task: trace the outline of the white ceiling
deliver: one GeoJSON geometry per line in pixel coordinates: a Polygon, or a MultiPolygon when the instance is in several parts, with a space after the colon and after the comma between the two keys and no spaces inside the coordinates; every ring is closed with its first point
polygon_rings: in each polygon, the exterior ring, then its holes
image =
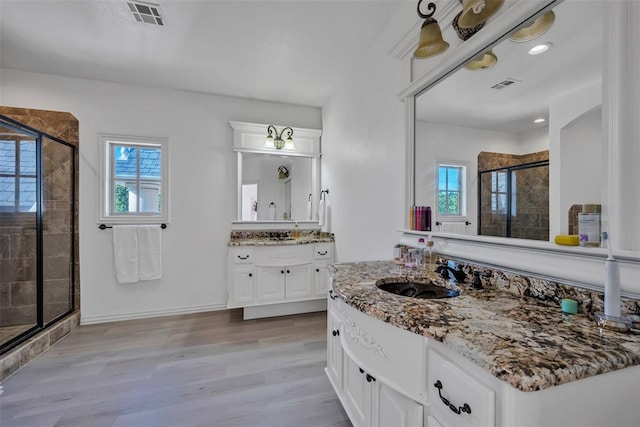
{"type": "Polygon", "coordinates": [[[563,2],[554,9],[555,21],[550,30],[534,40],[522,43],[516,43],[506,39],[492,49],[499,61],[493,68],[479,71],[461,69],[433,88],[421,95],[416,104],[416,113],[420,120],[516,133],[522,133],[548,124],[535,125],[533,119],[539,117],[548,118],[549,102],[552,98],[600,80],[602,75],[602,1],[574,2],[563,2]],[[553,42],[553,47],[545,53],[533,56],[527,54],[529,48],[543,42],[553,42]],[[501,90],[495,90],[490,87],[508,78],[519,80],[516,84],[501,90]]]}
{"type": "Polygon", "coordinates": [[[278,1],[158,0],[166,20],[164,27],[136,23],[128,13],[124,0],[0,0],[0,66],[4,68],[146,85],[321,107],[338,84],[374,42],[381,31],[398,11],[405,0],[314,0],[278,1]]]}

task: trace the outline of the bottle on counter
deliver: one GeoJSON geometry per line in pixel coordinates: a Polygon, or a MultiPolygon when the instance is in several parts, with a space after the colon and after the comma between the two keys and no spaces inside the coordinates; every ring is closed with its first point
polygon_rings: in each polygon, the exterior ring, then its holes
{"type": "Polygon", "coordinates": [[[293,232],[292,233],[292,237],[295,237],[293,238],[298,239],[300,237],[300,233],[298,223],[296,222],[294,226],[293,232]]]}

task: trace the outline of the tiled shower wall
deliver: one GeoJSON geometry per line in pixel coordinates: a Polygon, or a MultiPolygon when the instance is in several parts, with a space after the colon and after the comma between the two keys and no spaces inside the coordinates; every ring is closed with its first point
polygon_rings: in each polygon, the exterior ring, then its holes
{"type": "MultiPolygon", "coordinates": [[[[516,187],[517,210],[511,224],[511,237],[538,240],[548,240],[549,236],[549,170],[548,166],[517,170],[516,187]]],[[[481,176],[480,216],[481,224],[480,235],[486,235],[503,237],[507,235],[507,215],[492,212],[491,205],[491,175],[487,173],[481,176]]],[[[478,156],[478,172],[517,166],[542,161],[549,159],[548,150],[522,155],[517,155],[501,153],[481,152],[478,156]]]]}

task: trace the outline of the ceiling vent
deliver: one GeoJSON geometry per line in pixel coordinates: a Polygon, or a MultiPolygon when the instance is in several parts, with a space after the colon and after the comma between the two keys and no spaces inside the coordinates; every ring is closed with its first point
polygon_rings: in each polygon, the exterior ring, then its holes
{"type": "Polygon", "coordinates": [[[490,87],[493,89],[500,90],[511,86],[517,83],[521,83],[521,81],[515,79],[509,78],[508,78],[490,87]]]}
{"type": "Polygon", "coordinates": [[[126,1],[129,10],[137,22],[160,26],[165,26],[164,17],[159,4],[150,2],[136,1],[126,1]]]}

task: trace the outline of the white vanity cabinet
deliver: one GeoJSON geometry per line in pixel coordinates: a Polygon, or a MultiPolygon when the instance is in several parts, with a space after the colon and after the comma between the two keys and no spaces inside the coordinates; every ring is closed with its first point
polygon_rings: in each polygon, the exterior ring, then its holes
{"type": "Polygon", "coordinates": [[[391,326],[370,318],[336,299],[333,294],[329,293],[327,374],[354,426],[393,426],[404,427],[423,425],[424,408],[422,403],[415,400],[424,398],[424,381],[419,380],[423,369],[413,370],[412,366],[424,358],[424,347],[422,338],[414,334],[389,334],[386,328],[391,326]]]}
{"type": "Polygon", "coordinates": [[[312,263],[305,263],[299,265],[271,266],[257,267],[257,277],[258,281],[256,302],[261,303],[265,303],[273,301],[291,300],[308,298],[312,296],[313,277],[311,273],[312,263]]]}
{"type": "Polygon", "coordinates": [[[245,318],[266,317],[322,310],[326,309],[327,264],[333,260],[333,242],[313,244],[258,246],[242,246],[230,247],[228,253],[228,272],[227,279],[229,308],[245,308],[245,318]]]}
{"type": "Polygon", "coordinates": [[[640,407],[637,402],[640,365],[601,374],[536,391],[524,392],[499,379],[469,359],[455,352],[440,342],[404,330],[365,314],[341,301],[331,290],[329,296],[327,359],[327,374],[345,410],[354,426],[503,427],[604,426],[640,426],[640,407]]]}
{"type": "Polygon", "coordinates": [[[343,360],[344,364],[343,375],[344,384],[342,394],[342,402],[354,426],[363,426],[384,427],[388,426],[407,427],[423,425],[423,406],[393,389],[366,371],[346,355],[343,360]]]}
{"type": "Polygon", "coordinates": [[[314,280],[314,288],[313,292],[315,297],[325,297],[327,293],[327,284],[329,283],[327,266],[333,259],[333,244],[314,244],[314,264],[313,268],[314,280]]]}
{"type": "Polygon", "coordinates": [[[343,352],[340,340],[341,317],[335,307],[338,302],[333,299],[333,295],[330,294],[330,299],[328,303],[329,310],[327,316],[327,374],[334,388],[338,391],[342,391],[343,387],[343,352]]]}

